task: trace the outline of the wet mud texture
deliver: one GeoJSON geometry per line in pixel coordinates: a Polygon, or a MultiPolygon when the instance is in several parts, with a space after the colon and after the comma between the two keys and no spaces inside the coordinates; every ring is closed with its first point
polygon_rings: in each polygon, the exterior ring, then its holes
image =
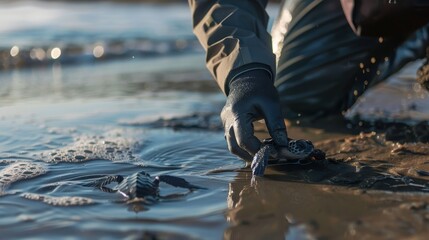
{"type": "Polygon", "coordinates": [[[429,143],[429,126],[428,122],[424,121],[414,125],[408,125],[403,123],[399,123],[393,124],[386,129],[386,140],[391,141],[400,142],[398,143],[414,142],[429,143]]]}
{"type": "Polygon", "coordinates": [[[394,206],[385,207],[385,208],[375,214],[371,214],[350,223],[346,235],[347,239],[426,239],[429,235],[429,215],[428,198],[426,197],[417,198],[407,197],[396,197],[382,198],[378,201],[385,201],[394,206]]]}
{"type": "Polygon", "coordinates": [[[359,118],[356,118],[349,121],[348,123],[351,128],[359,129],[366,132],[371,131],[381,132],[385,133],[385,140],[390,141],[401,143],[413,143],[417,142],[424,143],[429,143],[429,121],[421,121],[413,124],[409,124],[401,122],[386,122],[381,119],[373,121],[366,121],[359,118]]]}
{"type": "Polygon", "coordinates": [[[319,183],[359,188],[365,190],[379,190],[407,192],[416,192],[429,193],[429,145],[422,143],[406,143],[402,144],[395,142],[385,140],[385,134],[363,133],[353,137],[337,139],[332,139],[315,143],[316,147],[326,151],[326,159],[313,161],[312,163],[304,166],[296,165],[274,166],[276,170],[284,171],[289,179],[293,181],[301,181],[311,183],[319,183]]]}
{"type": "Polygon", "coordinates": [[[401,143],[386,140],[386,134],[379,134],[371,132],[348,137],[333,139],[318,142],[314,145],[326,152],[326,159],[316,161],[304,166],[295,165],[275,166],[271,168],[283,174],[279,175],[266,175],[265,177],[272,180],[306,183],[313,184],[329,189],[334,195],[337,191],[344,191],[344,187],[350,194],[374,204],[374,207],[357,218],[347,223],[347,228],[344,232],[348,239],[401,239],[405,238],[418,239],[426,239],[429,234],[429,145],[421,142],[407,142],[401,143]]]}

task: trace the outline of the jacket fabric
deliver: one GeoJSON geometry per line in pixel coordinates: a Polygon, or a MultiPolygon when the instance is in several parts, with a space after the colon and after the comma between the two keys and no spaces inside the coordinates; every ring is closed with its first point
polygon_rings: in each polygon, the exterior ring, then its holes
{"type": "Polygon", "coordinates": [[[273,29],[274,48],[278,58],[277,72],[275,84],[279,93],[285,116],[290,119],[305,116],[315,117],[330,114],[338,114],[349,109],[366,90],[387,79],[409,62],[425,57],[426,49],[429,45],[429,25],[424,26],[410,35],[390,38],[357,36],[350,27],[344,14],[343,9],[339,0],[285,0],[281,8],[279,17],[273,29]]]}
{"type": "Polygon", "coordinates": [[[228,83],[241,73],[254,69],[262,69],[268,71],[271,76],[271,82],[275,75],[275,57],[272,50],[272,43],[270,34],[267,32],[267,28],[269,17],[265,10],[268,0],[189,0],[192,13],[193,27],[195,34],[206,51],[206,63],[207,67],[224,93],[228,95],[228,83]]]}

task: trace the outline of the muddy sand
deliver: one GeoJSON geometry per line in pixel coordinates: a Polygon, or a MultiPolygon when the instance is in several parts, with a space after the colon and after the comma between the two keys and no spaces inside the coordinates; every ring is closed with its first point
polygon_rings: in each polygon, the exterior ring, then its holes
{"type": "MultiPolygon", "coordinates": [[[[429,234],[429,144],[420,142],[387,141],[385,131],[369,131],[363,132],[359,129],[346,128],[347,123],[339,119],[328,119],[329,124],[311,124],[312,127],[288,124],[289,135],[297,138],[312,139],[316,147],[326,152],[326,159],[315,161],[305,166],[291,165],[270,166],[263,178],[257,178],[256,184],[244,184],[239,196],[251,195],[260,201],[247,203],[254,212],[259,212],[262,223],[270,214],[277,217],[278,221],[271,221],[261,236],[266,235],[279,238],[281,233],[278,223],[283,221],[288,234],[296,234],[289,237],[313,239],[342,239],[346,237],[352,239],[425,239],[429,234]]],[[[239,205],[246,202],[242,198],[232,209],[233,217],[245,207],[239,205]]],[[[260,138],[265,138],[269,134],[260,124],[257,133],[260,138]]],[[[250,173],[241,173],[238,178],[246,179],[250,178],[250,173]]],[[[247,232],[243,229],[240,233],[247,232]]],[[[248,217],[253,214],[247,213],[248,217]]]]}

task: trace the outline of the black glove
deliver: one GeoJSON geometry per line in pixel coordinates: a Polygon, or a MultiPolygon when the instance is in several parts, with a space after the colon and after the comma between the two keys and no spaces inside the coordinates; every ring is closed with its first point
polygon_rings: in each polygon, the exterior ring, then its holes
{"type": "Polygon", "coordinates": [[[225,137],[227,141],[229,150],[234,154],[247,161],[251,161],[253,157],[260,148],[261,142],[254,135],[253,121],[264,119],[270,135],[277,146],[287,146],[288,142],[286,129],[281,111],[278,94],[275,88],[268,72],[264,70],[251,70],[240,75],[233,80],[229,85],[230,89],[226,103],[221,113],[221,116],[225,130],[225,137]]]}

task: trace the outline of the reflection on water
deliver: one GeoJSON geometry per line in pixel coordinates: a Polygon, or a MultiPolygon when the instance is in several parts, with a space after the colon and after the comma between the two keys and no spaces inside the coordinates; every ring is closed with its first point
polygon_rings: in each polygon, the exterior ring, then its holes
{"type": "Polygon", "coordinates": [[[316,239],[320,238],[333,239],[346,234],[349,222],[344,220],[345,215],[349,219],[357,219],[376,210],[375,203],[371,201],[369,196],[353,194],[353,191],[340,190],[334,194],[331,188],[290,181],[282,172],[270,172],[269,177],[259,178],[251,185],[251,172],[240,172],[229,185],[227,218],[230,224],[224,235],[225,239],[316,239]]]}
{"type": "Polygon", "coordinates": [[[148,94],[155,95],[159,92],[183,91],[214,92],[219,93],[217,85],[204,70],[204,64],[200,59],[204,57],[198,53],[180,56],[142,60],[133,60],[122,62],[111,62],[102,64],[81,66],[69,66],[55,65],[51,68],[37,68],[0,72],[0,78],[2,85],[0,89],[0,105],[6,105],[16,101],[43,99],[43,101],[70,99],[77,99],[131,96],[148,94]],[[171,66],[166,71],[164,66],[171,66]]]}
{"type": "Polygon", "coordinates": [[[201,51],[201,49],[192,33],[191,22],[188,6],[184,4],[158,5],[154,4],[134,4],[126,3],[122,4],[91,2],[76,4],[52,2],[30,1],[19,1],[15,2],[0,3],[0,22],[7,23],[0,26],[0,70],[5,70],[33,66],[44,66],[54,64],[85,64],[115,59],[152,58],[158,56],[169,56],[177,54],[201,51]],[[160,12],[163,17],[159,19],[160,12]]]}

